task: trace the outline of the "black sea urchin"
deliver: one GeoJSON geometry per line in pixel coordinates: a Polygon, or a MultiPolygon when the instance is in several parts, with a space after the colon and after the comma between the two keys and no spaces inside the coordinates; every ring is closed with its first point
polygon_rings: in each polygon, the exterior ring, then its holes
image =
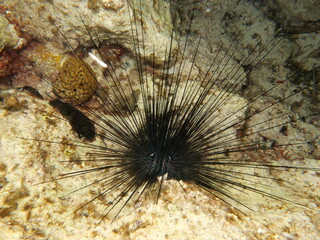
{"type": "MultiPolygon", "coordinates": [[[[146,37],[142,2],[129,1],[127,5],[131,26],[132,49],[127,49],[130,68],[123,66],[124,60],[113,60],[104,50],[99,32],[89,28],[82,16],[80,18],[93,46],[97,49],[97,54],[108,66],[105,70],[103,80],[95,78],[99,86],[94,95],[97,107],[93,108],[83,103],[79,104],[76,99],[72,102],[85,112],[95,125],[97,130],[97,136],[106,144],[55,141],[37,138],[37,142],[80,147],[87,150],[87,154],[71,159],[68,163],[84,164],[86,168],[64,173],[53,179],[62,181],[79,176],[94,175],[96,180],[74,190],[100,188],[96,196],[79,207],[76,212],[97,200],[110,201],[100,222],[112,212],[115,220],[126,205],[149,190],[157,189],[156,199],[158,200],[167,179],[187,182],[198,186],[211,195],[220,199],[241,212],[254,208],[246,197],[252,193],[272,199],[291,203],[311,209],[311,207],[279,192],[271,187],[275,183],[284,184],[291,181],[278,176],[275,172],[284,172],[305,170],[319,171],[319,168],[297,164],[286,158],[285,149],[311,144],[318,151],[317,146],[318,140],[302,141],[289,139],[287,127],[312,117],[317,116],[314,122],[318,121],[319,112],[310,113],[303,116],[293,113],[284,103],[289,99],[297,96],[309,88],[305,86],[297,87],[283,96],[273,99],[269,97],[270,92],[275,91],[296,75],[292,73],[288,78],[279,80],[266,89],[251,93],[247,101],[236,94],[244,94],[247,78],[253,71],[279,44],[283,37],[276,36],[261,47],[259,42],[243,57],[236,57],[233,51],[236,39],[228,46],[221,45],[215,51],[212,61],[202,68],[197,66],[201,54],[199,49],[202,43],[201,39],[197,40],[193,52],[188,48],[191,43],[189,35],[180,38],[172,28],[163,59],[156,59],[156,53],[147,56],[146,37]],[[238,58],[238,64],[233,60],[238,58]],[[273,130],[277,134],[270,134],[273,130]]],[[[62,37],[66,46],[74,56],[82,62],[81,56],[61,27],[57,24],[53,16],[52,23],[62,37]]],[[[64,94],[63,89],[59,89],[59,97],[70,99],[64,94]]],[[[93,71],[85,65],[88,71],[94,76],[93,71]]],[[[52,83],[56,89],[58,84],[52,83]]],[[[188,31],[192,28],[190,23],[188,31]]]]}

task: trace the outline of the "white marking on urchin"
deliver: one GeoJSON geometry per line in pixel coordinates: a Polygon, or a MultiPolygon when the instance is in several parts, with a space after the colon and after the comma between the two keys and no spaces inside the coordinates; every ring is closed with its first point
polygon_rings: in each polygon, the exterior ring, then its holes
{"type": "Polygon", "coordinates": [[[101,66],[104,68],[106,68],[109,66],[107,64],[100,59],[95,55],[91,53],[89,53],[89,56],[101,66]]]}

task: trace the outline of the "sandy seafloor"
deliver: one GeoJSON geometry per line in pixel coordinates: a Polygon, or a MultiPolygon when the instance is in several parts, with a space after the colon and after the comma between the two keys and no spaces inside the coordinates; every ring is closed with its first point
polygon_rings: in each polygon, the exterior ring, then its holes
{"type": "MultiPolygon", "coordinates": [[[[153,203],[156,193],[152,192],[134,202],[130,202],[113,223],[111,215],[96,227],[107,204],[105,200],[100,199],[76,213],[72,212],[97,195],[98,189],[92,189],[66,194],[91,182],[91,178],[81,177],[35,185],[61,173],[75,171],[86,166],[59,162],[80,156],[86,153],[85,149],[69,147],[63,145],[20,139],[29,138],[57,141],[79,141],[67,121],[49,115],[58,113],[44,100],[39,99],[27,92],[14,89],[34,80],[20,77],[11,78],[12,89],[1,90],[0,127],[0,239],[209,239],[320,239],[320,177],[319,172],[298,170],[270,173],[273,177],[292,181],[289,183],[273,183],[271,192],[293,199],[314,210],[249,194],[236,194],[253,209],[244,216],[219,200],[204,193],[191,184],[180,183],[188,190],[186,195],[176,181],[166,181],[158,204],[153,203]]],[[[208,67],[218,45],[223,42],[228,46],[235,35],[238,44],[232,48],[234,65],[252,47],[258,38],[264,45],[274,37],[276,25],[282,22],[286,29],[291,32],[290,38],[284,38],[257,69],[248,76],[246,93],[233,96],[232,103],[224,108],[231,111],[250,100],[250,94],[269,89],[273,82],[284,80],[289,73],[288,64],[305,73],[319,67],[319,53],[320,39],[318,26],[308,27],[301,23],[318,21],[320,14],[316,1],[309,0],[302,4],[279,1],[267,4],[251,1],[202,1],[194,5],[196,9],[190,36],[192,44],[201,36],[202,40],[196,65],[201,72],[208,67]]],[[[125,1],[100,0],[102,1],[5,1],[6,6],[11,12],[3,13],[1,17],[13,14],[22,18],[17,20],[29,34],[44,44],[61,41],[53,36],[57,33],[47,19],[52,15],[74,44],[88,44],[88,37],[84,35],[83,24],[78,20],[79,13],[87,17],[90,27],[98,26],[101,37],[119,42],[130,49],[130,25],[125,20],[127,10],[125,1]],[[96,5],[101,9],[97,12],[92,10],[96,5]]],[[[266,137],[284,142],[313,142],[299,146],[286,148],[285,152],[257,153],[256,157],[274,158],[282,164],[298,166],[319,167],[320,150],[319,146],[320,125],[319,115],[309,120],[296,122],[288,127],[288,136],[279,133],[279,128],[264,133],[266,137]]],[[[300,116],[319,111],[319,91],[314,96],[313,81],[308,74],[287,83],[271,92],[252,107],[251,112],[270,102],[284,97],[299,86],[310,86],[309,90],[297,95],[285,102],[279,104],[270,112],[258,115],[251,124],[273,114],[277,116],[283,113],[293,112],[300,116]]],[[[170,25],[169,2],[153,1],[154,5],[146,6],[146,11],[152,12],[152,18],[146,14],[147,31],[146,38],[147,53],[156,41],[156,62],[163,60],[165,45],[170,40],[170,25]],[[162,20],[166,20],[168,24],[163,24],[162,20]]],[[[191,16],[186,15],[191,5],[181,1],[182,8],[175,8],[183,22],[191,16]]],[[[18,43],[19,38],[12,33],[12,41],[18,43]]],[[[319,88],[319,72],[315,84],[319,88]]],[[[11,76],[1,77],[2,83],[11,76]]],[[[7,44],[6,48],[18,47],[7,44]]],[[[103,144],[97,140],[94,144],[103,144]]],[[[192,54],[192,46],[188,51],[192,54]]],[[[183,23],[181,28],[186,29],[183,23]]]]}

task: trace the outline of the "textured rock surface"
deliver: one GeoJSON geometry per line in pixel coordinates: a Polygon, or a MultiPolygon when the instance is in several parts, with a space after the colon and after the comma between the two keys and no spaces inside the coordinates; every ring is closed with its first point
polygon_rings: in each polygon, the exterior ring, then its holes
{"type": "MultiPolygon", "coordinates": [[[[100,200],[76,213],[72,212],[97,195],[99,190],[84,190],[70,194],[66,194],[91,182],[94,178],[80,177],[35,185],[61,173],[80,170],[87,166],[62,162],[74,158],[85,155],[87,149],[70,147],[61,143],[67,144],[73,140],[78,141],[67,122],[50,115],[58,115],[46,102],[21,91],[1,91],[0,126],[0,143],[1,147],[0,174],[0,239],[175,239],[308,239],[312,240],[320,238],[319,213],[281,202],[253,195],[238,195],[239,199],[244,200],[255,211],[248,211],[245,217],[215,198],[205,194],[192,185],[181,183],[187,191],[186,195],[177,182],[167,180],[158,204],[153,204],[157,193],[152,192],[138,201],[129,203],[116,221],[111,224],[112,216],[107,217],[99,226],[95,225],[101,218],[108,201],[100,200]],[[21,139],[23,137],[56,141],[58,144],[21,139]]],[[[221,43],[225,43],[224,52],[235,37],[237,42],[231,51],[234,55],[230,61],[237,66],[239,60],[258,43],[260,48],[274,37],[276,24],[255,7],[248,1],[206,1],[197,4],[192,33],[198,33],[203,38],[196,64],[201,75],[205,71],[221,43]]],[[[96,27],[103,38],[120,41],[128,47],[131,40],[130,25],[123,19],[128,19],[125,1],[54,1],[53,5],[48,2],[39,1],[39,6],[26,8],[24,4],[15,6],[19,15],[28,17],[31,24],[26,29],[40,38],[47,38],[51,41],[55,41],[58,34],[47,18],[52,15],[74,45],[89,43],[88,36],[75,10],[71,15],[70,10],[78,9],[88,22],[90,28],[96,27]],[[105,21],[107,17],[101,15],[106,10],[111,21],[105,21]]],[[[318,57],[301,53],[310,52],[317,48],[317,41],[311,42],[314,33],[309,33],[304,40],[300,35],[298,40],[284,40],[266,57],[266,62],[249,75],[248,93],[242,94],[250,100],[250,96],[270,88],[276,81],[284,81],[288,72],[284,63],[296,50],[296,41],[300,41],[300,51],[296,52],[299,62],[309,62],[306,70],[319,61],[318,57]]],[[[318,208],[319,204],[320,186],[319,173],[297,171],[270,171],[270,175],[279,178],[289,180],[295,184],[283,182],[273,183],[272,193],[295,198],[301,203],[312,208],[318,208]]],[[[313,149],[309,146],[297,147],[266,153],[255,153],[245,157],[278,159],[279,163],[315,167],[320,167],[314,159],[319,159],[319,149],[313,149]],[[282,160],[285,156],[289,161],[282,160]]],[[[319,117],[311,122],[296,122],[289,127],[289,137],[279,134],[279,128],[264,137],[286,142],[317,140],[319,130],[319,117]]],[[[301,94],[295,100],[280,104],[249,124],[263,121],[265,117],[286,113],[292,109],[309,113],[319,108],[301,94]],[[296,103],[303,104],[295,107],[296,103]]],[[[158,32],[156,23],[151,23],[152,29],[144,38],[150,40],[149,47],[156,46],[160,42],[165,44],[154,51],[159,52],[158,59],[163,59],[163,48],[170,38],[168,31],[161,35],[163,25],[160,24],[158,32]]],[[[284,97],[294,89],[296,83],[288,82],[253,106],[249,111],[254,111],[284,97]]],[[[247,102],[242,97],[233,96],[232,106],[226,106],[222,110],[230,111],[247,102]]],[[[191,43],[196,42],[198,35],[191,39],[191,43]]],[[[154,6],[153,14],[160,11],[154,6]]],[[[104,144],[98,140],[94,144],[104,144]]],[[[163,17],[168,18],[166,10],[163,17]]],[[[15,2],[9,1],[9,5],[15,2]]]]}
{"type": "MultiPolygon", "coordinates": [[[[45,38],[55,42],[63,39],[54,25],[52,20],[57,24],[68,39],[73,48],[77,48],[80,44],[85,46],[92,45],[88,30],[92,33],[92,36],[96,42],[104,41],[108,43],[120,43],[134,52],[131,26],[136,26],[133,20],[133,12],[128,8],[125,0],[109,1],[66,1],[62,0],[54,1],[54,5],[49,1],[8,1],[8,4],[13,6],[13,12],[19,16],[24,16],[22,20],[26,30],[37,38],[41,39],[45,38]]],[[[170,43],[170,38],[172,27],[169,4],[165,1],[142,1],[141,9],[144,26],[144,40],[145,56],[151,60],[153,56],[153,49],[158,53],[154,59],[156,63],[161,63],[165,57],[165,52],[170,43]]],[[[140,9],[140,5],[136,1],[129,1],[136,9],[140,9]]],[[[132,30],[137,31],[141,34],[140,28],[132,30]]],[[[173,48],[178,48],[175,43],[173,48]]],[[[138,36],[141,40],[142,35],[138,36]]]]}
{"type": "Polygon", "coordinates": [[[26,40],[23,38],[19,37],[19,33],[16,28],[14,24],[10,24],[6,17],[10,14],[1,14],[0,12],[0,86],[2,83],[7,84],[7,83],[4,78],[5,77],[9,76],[12,74],[13,62],[14,57],[12,53],[15,53],[24,46],[26,45],[26,40]]]}
{"type": "MultiPolygon", "coordinates": [[[[76,213],[71,213],[76,209],[97,195],[98,191],[86,189],[76,193],[68,194],[70,192],[92,182],[96,177],[84,176],[36,185],[62,173],[74,171],[87,166],[67,163],[63,162],[80,156],[84,157],[87,150],[80,147],[74,148],[60,143],[71,143],[72,139],[77,140],[68,123],[50,114],[58,115],[46,102],[36,98],[25,92],[19,91],[8,91],[0,93],[2,97],[10,96],[16,99],[15,108],[0,108],[2,134],[0,139],[2,158],[0,165],[0,174],[1,191],[0,200],[2,204],[0,211],[1,238],[20,239],[36,238],[63,239],[75,239],[79,237],[89,239],[190,239],[283,239],[287,238],[298,239],[315,239],[319,238],[318,217],[317,213],[284,203],[249,194],[244,196],[238,195],[239,199],[243,200],[255,210],[244,216],[212,197],[205,194],[192,185],[181,183],[187,191],[186,195],[177,182],[173,181],[167,181],[163,189],[161,197],[158,203],[153,203],[157,192],[152,192],[136,202],[132,201],[123,211],[115,222],[111,223],[112,215],[107,218],[99,226],[94,225],[100,220],[107,205],[107,200],[96,201],[87,208],[80,210],[76,213]],[[59,144],[28,140],[20,138],[44,139],[55,141],[59,144]]],[[[271,185],[274,194],[283,195],[284,190],[287,196],[297,195],[299,202],[310,207],[316,207],[314,200],[319,194],[319,178],[314,172],[302,173],[302,171],[282,172],[271,172],[275,177],[285,179],[295,182],[294,187],[291,183],[275,185],[271,185]]],[[[269,155],[259,155],[253,154],[253,157],[273,157],[277,153],[280,161],[282,154],[277,152],[269,155]]],[[[226,106],[231,112],[233,107],[238,108],[237,101],[243,102],[235,97],[233,105],[226,106]]],[[[295,152],[288,148],[287,154],[296,160],[295,152]]],[[[305,137],[305,132],[297,132],[296,138],[301,139],[305,137]]],[[[318,167],[311,158],[309,166],[318,167]]],[[[95,144],[104,144],[96,140],[95,144]]]]}
{"type": "Polygon", "coordinates": [[[10,24],[6,18],[2,15],[0,13],[0,52],[5,48],[19,48],[22,43],[23,39],[20,38],[17,32],[14,28],[14,25],[10,24]]]}
{"type": "Polygon", "coordinates": [[[291,33],[308,33],[315,32],[320,30],[320,5],[319,1],[313,0],[297,1],[293,2],[282,0],[273,0],[271,1],[261,1],[258,5],[257,3],[258,8],[262,10],[267,16],[273,20],[278,24],[285,28],[285,31],[291,33]]]}

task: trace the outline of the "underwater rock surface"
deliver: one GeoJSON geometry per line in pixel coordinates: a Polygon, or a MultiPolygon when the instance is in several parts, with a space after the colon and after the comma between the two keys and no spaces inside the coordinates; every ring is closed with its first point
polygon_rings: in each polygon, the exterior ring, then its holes
{"type": "MultiPolygon", "coordinates": [[[[317,214],[301,208],[261,197],[246,195],[246,203],[253,207],[254,212],[245,217],[216,199],[210,197],[191,185],[181,182],[188,194],[185,194],[178,183],[172,180],[167,181],[159,202],[155,204],[153,195],[157,192],[152,192],[137,202],[131,202],[120,215],[119,219],[111,224],[112,214],[99,225],[95,226],[96,222],[103,216],[103,211],[108,203],[104,201],[95,202],[89,209],[72,214],[74,207],[80,207],[88,200],[96,196],[99,192],[84,190],[70,195],[66,194],[95,180],[95,178],[76,177],[56,182],[34,185],[46,181],[48,176],[56,176],[62,172],[71,171],[76,171],[82,164],[65,164],[61,162],[86,155],[86,149],[76,148],[68,145],[72,139],[77,140],[76,135],[66,121],[52,116],[55,110],[46,101],[36,98],[27,92],[19,90],[10,90],[1,93],[1,97],[12,96],[16,98],[18,108],[0,108],[1,126],[1,146],[2,160],[0,166],[1,193],[0,198],[2,205],[0,212],[1,238],[20,239],[34,238],[75,239],[80,233],[82,238],[93,239],[148,239],[152,238],[163,239],[178,239],[191,237],[195,239],[274,239],[286,237],[297,239],[316,239],[319,235],[317,214]],[[48,139],[59,142],[57,144],[27,140],[22,138],[48,139]]],[[[319,194],[319,177],[311,172],[306,173],[297,178],[296,174],[288,172],[274,173],[297,183],[300,189],[289,189],[289,185],[283,186],[279,185],[278,191],[283,191],[284,186],[289,191],[298,191],[302,203],[306,203],[319,194]],[[310,182],[315,184],[305,185],[310,182]]],[[[305,133],[300,133],[296,138],[303,138],[305,133]]],[[[101,140],[97,140],[95,144],[104,144],[101,140]]],[[[242,99],[235,100],[233,106],[237,106],[236,102],[242,99]]],[[[232,108],[231,104],[228,109],[232,108]]]]}
{"type": "MultiPolygon", "coordinates": [[[[0,151],[2,155],[0,161],[0,239],[171,239],[291,239],[312,240],[320,238],[320,214],[296,206],[253,195],[244,196],[246,201],[254,209],[243,216],[219,200],[207,195],[191,184],[181,183],[187,191],[186,195],[178,183],[171,180],[167,181],[157,204],[153,203],[155,192],[136,202],[132,202],[121,213],[118,220],[111,224],[113,216],[109,216],[99,226],[94,225],[103,217],[105,207],[110,203],[100,199],[88,208],[72,213],[77,208],[99,194],[99,188],[94,191],[84,190],[71,194],[66,194],[93,182],[94,178],[88,179],[82,176],[38,185],[34,185],[48,180],[48,176],[56,176],[62,172],[74,171],[87,166],[60,162],[87,155],[85,149],[68,146],[71,140],[79,141],[68,122],[53,116],[57,115],[48,102],[21,90],[0,91],[0,151]],[[57,144],[27,140],[22,138],[48,139],[59,142],[57,144]]],[[[86,16],[85,21],[89,28],[97,27],[105,40],[118,41],[130,49],[131,40],[130,25],[125,21],[128,17],[125,1],[91,0],[89,1],[54,1],[55,5],[50,8],[50,1],[40,1],[30,9],[26,9],[24,4],[15,6],[18,14],[29,17],[30,24],[27,29],[34,36],[52,41],[58,33],[47,18],[52,15],[75,45],[85,45],[89,43],[88,36],[78,15],[86,16]],[[91,12],[98,7],[104,8],[99,12],[91,12]],[[73,8],[79,11],[70,12],[73,8]]],[[[198,32],[202,36],[208,34],[202,40],[200,57],[197,65],[200,75],[203,67],[208,66],[219,44],[232,42],[230,35],[237,34],[237,40],[242,48],[234,49],[233,65],[248,51],[253,48],[255,38],[268,40],[274,36],[274,22],[266,18],[260,10],[252,5],[251,1],[206,1],[198,4],[192,30],[198,32]],[[246,31],[249,24],[252,32],[246,31]],[[221,34],[225,31],[230,34],[221,34]]],[[[268,64],[262,65],[250,75],[248,80],[249,86],[243,96],[234,95],[230,104],[224,108],[231,110],[250,101],[250,94],[271,88],[267,79],[284,80],[288,71],[281,61],[292,58],[292,51],[297,53],[295,63],[305,66],[301,68],[311,70],[314,63],[319,63],[319,57],[310,54],[319,42],[319,33],[311,33],[302,37],[297,35],[300,50],[296,52],[295,43],[284,41],[267,58],[268,64]]],[[[146,1],[145,12],[152,12],[153,21],[146,15],[146,45],[151,59],[154,46],[158,63],[164,60],[165,46],[170,40],[171,19],[166,21],[168,26],[163,25],[162,20],[169,18],[169,6],[167,1],[146,1]],[[158,2],[154,7],[151,2],[158,2]]],[[[296,173],[297,171],[271,172],[275,176],[295,182],[295,190],[290,184],[280,183],[275,193],[284,191],[293,192],[302,203],[319,209],[320,178],[317,172],[296,173]]],[[[293,133],[288,141],[307,141],[319,137],[320,121],[317,117],[311,122],[298,122],[288,130],[293,133]]],[[[320,150],[303,146],[298,150],[288,149],[288,153],[275,152],[269,157],[282,157],[287,154],[293,162],[301,160],[310,163],[310,167],[320,167],[312,160],[320,158],[320,150]]],[[[292,108],[303,113],[319,110],[319,95],[316,103],[310,103],[311,99],[300,97],[288,103],[279,104],[274,112],[278,114],[292,108]]],[[[288,83],[249,110],[254,111],[264,106],[267,101],[273,101],[285,95],[296,83],[288,83]]],[[[272,139],[288,138],[277,131],[265,137],[272,139]]],[[[95,144],[105,145],[101,139],[96,139],[95,144]]],[[[6,1],[10,8],[14,1],[6,1]]],[[[257,153],[254,157],[268,157],[257,153]]]]}

